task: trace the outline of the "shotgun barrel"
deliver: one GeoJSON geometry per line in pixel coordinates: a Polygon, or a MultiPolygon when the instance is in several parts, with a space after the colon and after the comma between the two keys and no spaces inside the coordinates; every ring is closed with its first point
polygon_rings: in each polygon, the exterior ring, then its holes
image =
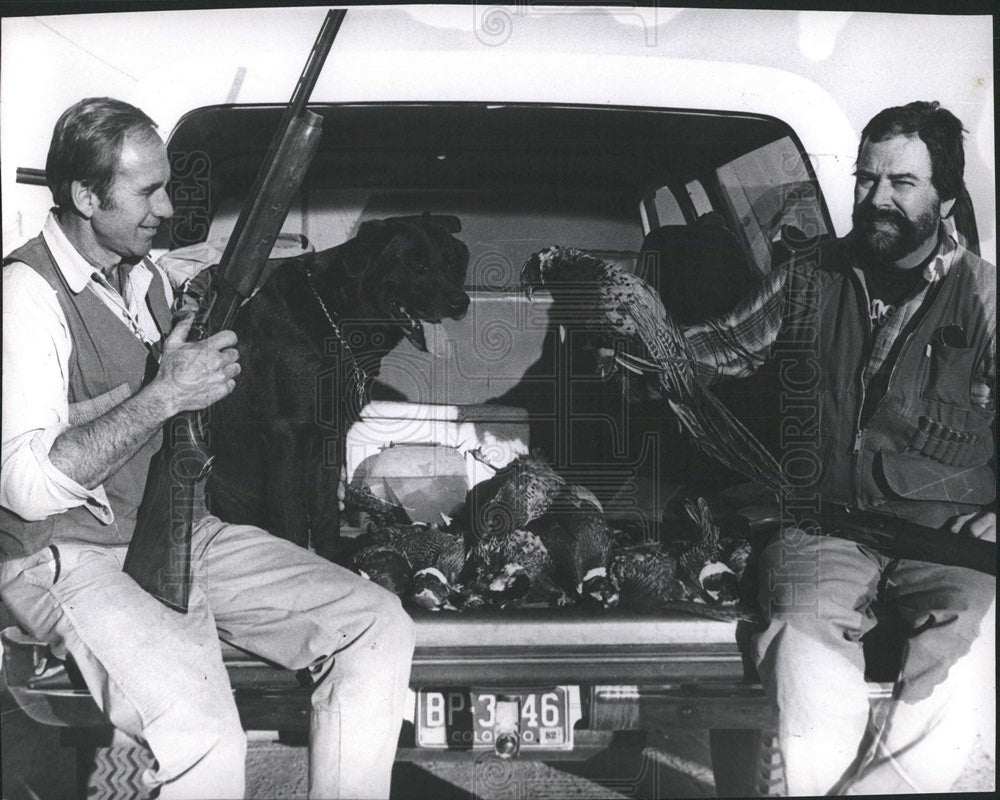
{"type": "MultiPolygon", "coordinates": [[[[323,118],[307,110],[306,105],[347,11],[329,10],[229,240],[209,292],[198,309],[187,340],[197,341],[231,326],[241,303],[252,294],[260,281],[269,255],[318,146],[323,118]]],[[[123,568],[141,587],[167,605],[182,612],[187,612],[191,579],[191,537],[197,502],[197,487],[211,469],[212,456],[205,442],[202,412],[186,412],[170,420],[164,430],[164,443],[151,463],[135,529],[123,568]]]]}
{"type": "Polygon", "coordinates": [[[809,531],[853,541],[867,546],[891,558],[923,561],[949,566],[958,566],[993,575],[997,574],[997,543],[927,527],[911,521],[885,515],[865,512],[848,513],[822,514],[817,518],[821,529],[809,531]]]}

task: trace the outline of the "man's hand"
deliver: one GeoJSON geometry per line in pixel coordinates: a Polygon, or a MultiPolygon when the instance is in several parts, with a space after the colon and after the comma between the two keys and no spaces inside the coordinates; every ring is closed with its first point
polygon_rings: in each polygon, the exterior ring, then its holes
{"type": "Polygon", "coordinates": [[[147,386],[108,412],[87,423],[69,428],[57,437],[49,453],[52,464],[72,479],[88,488],[94,488],[115,471],[172,417],[181,412],[203,409],[230,393],[235,386],[235,378],[240,372],[235,344],[237,339],[233,331],[222,331],[200,342],[185,342],[194,318],[190,315],[176,324],[165,340],[158,374],[147,386]]]}
{"type": "Polygon", "coordinates": [[[194,411],[206,408],[232,392],[235,387],[235,378],[239,375],[238,352],[235,348],[237,337],[231,330],[225,330],[199,342],[187,342],[186,339],[195,315],[189,315],[178,322],[166,337],[158,373],[149,388],[155,388],[167,404],[169,418],[182,411],[194,411]]]}
{"type": "Polygon", "coordinates": [[[949,531],[954,534],[969,536],[995,542],[996,538],[996,513],[992,511],[983,511],[953,517],[947,524],[949,531]]]}

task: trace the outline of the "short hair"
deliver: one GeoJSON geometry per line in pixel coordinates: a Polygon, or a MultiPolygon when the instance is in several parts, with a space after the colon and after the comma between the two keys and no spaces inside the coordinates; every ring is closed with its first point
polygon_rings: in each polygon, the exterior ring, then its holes
{"type": "Polygon", "coordinates": [[[69,107],[60,117],[55,126],[46,162],[46,180],[56,206],[61,209],[75,210],[71,192],[72,181],[79,181],[93,191],[104,205],[114,180],[125,137],[129,134],[156,135],[156,123],[141,110],[123,101],[103,97],[84,99],[69,107]]]}
{"type": "Polygon", "coordinates": [[[932,183],[942,200],[956,199],[964,190],[964,155],[963,134],[965,130],[960,120],[936,101],[915,101],[903,106],[891,107],[880,112],[867,124],[862,132],[858,153],[858,160],[865,141],[879,142],[897,135],[910,136],[916,135],[923,141],[929,151],[932,167],[932,183]]]}

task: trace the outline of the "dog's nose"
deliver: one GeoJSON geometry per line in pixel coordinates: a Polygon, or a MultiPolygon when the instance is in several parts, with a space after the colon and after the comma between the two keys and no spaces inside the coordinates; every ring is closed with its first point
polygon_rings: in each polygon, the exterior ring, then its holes
{"type": "Polygon", "coordinates": [[[453,318],[458,319],[462,317],[466,313],[471,299],[465,294],[463,293],[450,300],[449,305],[453,318]]]}

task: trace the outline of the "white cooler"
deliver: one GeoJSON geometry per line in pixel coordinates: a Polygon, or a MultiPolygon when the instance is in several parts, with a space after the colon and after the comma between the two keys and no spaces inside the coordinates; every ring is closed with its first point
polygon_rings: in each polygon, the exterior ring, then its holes
{"type": "Polygon", "coordinates": [[[528,453],[529,436],[527,412],[521,408],[492,405],[442,405],[389,401],[375,401],[365,406],[358,421],[351,426],[346,437],[346,479],[355,487],[368,487],[378,498],[404,506],[413,522],[441,523],[443,519],[452,517],[462,503],[469,488],[488,478],[519,455],[528,453]]]}

